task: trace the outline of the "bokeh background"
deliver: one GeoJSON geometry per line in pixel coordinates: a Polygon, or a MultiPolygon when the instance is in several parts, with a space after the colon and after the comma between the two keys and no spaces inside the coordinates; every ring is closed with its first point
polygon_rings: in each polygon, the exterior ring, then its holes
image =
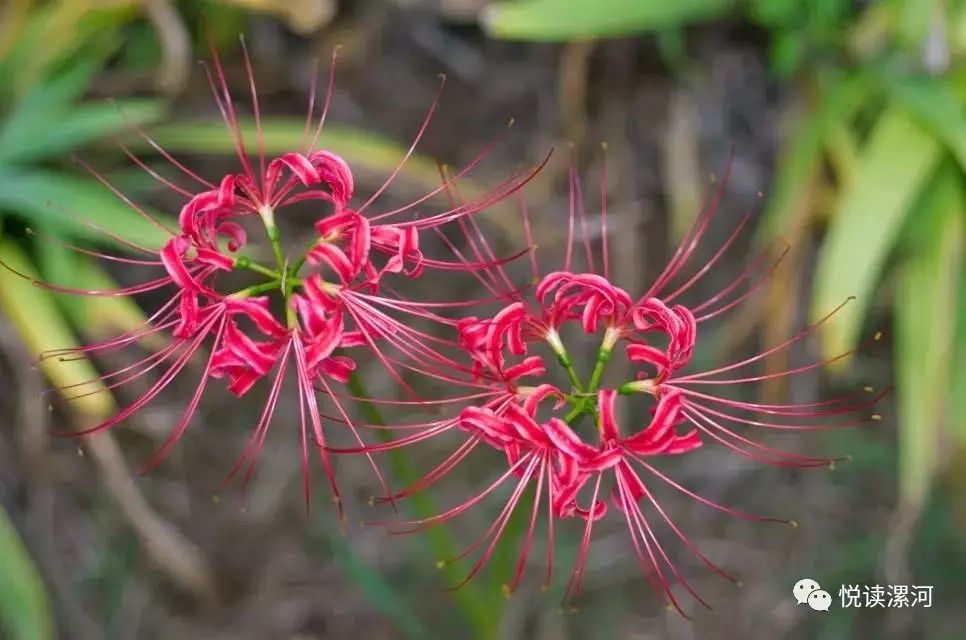
{"type": "MultiPolygon", "coordinates": [[[[129,162],[117,144],[129,145],[155,167],[164,161],[131,131],[139,126],[205,176],[219,176],[236,165],[198,60],[210,60],[209,42],[218,50],[239,103],[248,105],[239,34],[245,34],[265,111],[268,148],[285,151],[299,140],[312,77],[341,46],[332,109],[323,142],[354,164],[360,193],[378,188],[408,146],[445,74],[440,108],[415,156],[388,193],[399,202],[439,185],[434,160],[461,167],[497,136],[505,138],[464,189],[480,188],[558,148],[527,194],[544,258],[560,252],[571,144],[592,203],[600,184],[601,143],[606,141],[612,255],[621,287],[638,292],[656,275],[733,153],[732,175],[712,239],[720,243],[744,211],[754,211],[753,229],[703,286],[705,295],[737,275],[754,251],[784,237],[793,249],[763,293],[704,333],[697,357],[703,364],[729,361],[778,342],[850,295],[858,299],[818,338],[765,365],[772,371],[840,352],[882,332],[842,366],[761,387],[759,398],[808,402],[863,385],[896,387],[879,409],[882,419],[860,428],[767,440],[802,452],[852,456],[831,470],[791,471],[764,467],[711,447],[674,462],[674,477],[708,497],[743,510],[796,519],[798,527],[740,522],[669,493],[666,507],[710,557],[741,579],[740,587],[709,574],[679,549],[674,556],[713,610],[688,605],[691,621],[667,610],[646,587],[621,526],[597,532],[583,596],[561,611],[561,579],[546,593],[531,579],[509,600],[500,593],[507,575],[493,569],[454,595],[444,589],[457,573],[435,568],[447,545],[467,542],[496,515],[497,502],[436,537],[396,537],[357,524],[367,516],[357,508],[342,532],[321,489],[308,516],[302,506],[293,391],[287,391],[243,507],[232,490],[215,499],[215,489],[244,443],[260,393],[239,401],[219,390],[211,392],[175,454],[148,478],[131,472],[164,438],[194,387],[186,377],[130,423],[88,441],[50,437],[51,430],[90,425],[114,406],[109,393],[66,404],[44,389],[82,379],[100,362],[36,366],[36,354],[135,326],[156,299],[63,299],[0,270],[0,636],[19,640],[127,638],[295,639],[326,638],[961,638],[966,624],[966,231],[966,4],[957,0],[675,0],[535,0],[490,4],[482,0],[339,1],[335,0],[6,0],[0,7],[0,253],[5,264],[56,282],[97,289],[133,276],[30,234],[29,229],[86,246],[110,246],[99,226],[150,244],[158,234],[85,170],[85,164],[154,210],[174,215],[182,202],[129,162]],[[933,585],[931,608],[841,608],[837,593],[841,585],[933,585]],[[828,614],[796,606],[790,588],[802,577],[815,578],[835,599],[828,614]]],[[[470,465],[431,497],[439,505],[452,505],[485,485],[488,470],[470,465]]],[[[520,228],[498,210],[480,218],[498,248],[520,247],[520,228]]],[[[339,464],[343,484],[364,503],[373,490],[365,465],[339,464]]],[[[388,465],[397,484],[439,458],[431,447],[388,465]]],[[[376,392],[393,394],[389,377],[374,367],[363,372],[376,392]]],[[[562,538],[559,557],[572,556],[577,536],[562,538]]],[[[497,553],[496,568],[514,560],[510,546],[497,553]]]]}

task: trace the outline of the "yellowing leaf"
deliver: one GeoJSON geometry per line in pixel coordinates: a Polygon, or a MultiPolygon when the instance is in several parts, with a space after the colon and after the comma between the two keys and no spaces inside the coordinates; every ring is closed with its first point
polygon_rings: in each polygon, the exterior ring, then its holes
{"type": "MultiPolygon", "coordinates": [[[[75,346],[77,342],[65,319],[49,292],[35,285],[28,279],[37,277],[27,257],[16,244],[7,239],[0,239],[0,260],[25,278],[0,265],[0,304],[16,328],[19,335],[29,350],[38,355],[45,351],[75,346]]],[[[110,414],[115,406],[113,397],[105,391],[96,371],[87,359],[72,359],[66,362],[53,358],[42,360],[39,366],[48,379],[57,387],[70,387],[73,395],[88,394],[72,401],[77,410],[89,416],[98,416],[110,414]]]]}

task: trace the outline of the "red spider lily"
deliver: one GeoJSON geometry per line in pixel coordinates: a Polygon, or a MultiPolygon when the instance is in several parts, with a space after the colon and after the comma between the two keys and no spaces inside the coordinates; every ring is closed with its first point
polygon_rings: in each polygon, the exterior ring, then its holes
{"type": "MultiPolygon", "coordinates": [[[[485,443],[505,453],[509,467],[499,478],[470,500],[448,511],[426,519],[410,522],[411,527],[398,532],[413,532],[445,522],[463,513],[515,477],[515,486],[506,504],[490,527],[459,556],[444,562],[456,562],[483,548],[474,566],[461,583],[452,588],[458,588],[473,578],[487,562],[504,533],[511,517],[528,485],[535,482],[536,487],[527,530],[509,590],[515,589],[521,580],[536,532],[536,527],[545,488],[547,493],[546,506],[548,515],[547,546],[548,568],[544,583],[548,585],[553,575],[554,557],[553,522],[555,518],[571,515],[572,487],[581,462],[595,454],[595,450],[581,440],[564,421],[554,418],[540,424],[535,418],[537,406],[544,398],[557,397],[557,409],[562,405],[563,394],[549,384],[536,389],[520,404],[508,404],[499,412],[489,408],[466,407],[456,423],[469,437],[450,465],[466,456],[480,443],[485,443]]],[[[402,497],[423,488],[448,471],[444,463],[411,488],[394,497],[402,497]]]]}
{"type": "MultiPolygon", "coordinates": [[[[652,586],[684,614],[671,589],[678,582],[699,602],[706,604],[683,578],[642,507],[655,511],[660,524],[713,571],[730,578],[698,549],[663,509],[650,488],[656,480],[709,507],[740,517],[761,521],[790,522],[750,514],[713,502],[678,483],[652,463],[655,457],[686,454],[708,443],[717,443],[745,457],[782,466],[820,466],[835,460],[789,453],[755,441],[750,428],[802,431],[853,426],[876,418],[848,419],[867,411],[883,394],[865,398],[852,395],[809,404],[766,404],[730,399],[700,390],[699,384],[733,388],[811,371],[850,354],[783,371],[759,376],[719,377],[800,343],[833,314],[779,345],[744,360],[702,373],[682,374],[692,359],[700,324],[737,306],[761,287],[778,264],[761,253],[737,278],[703,302],[685,305],[679,299],[714,267],[749,221],[747,214],[706,263],[689,265],[716,212],[728,177],[729,171],[658,279],[637,300],[611,281],[607,244],[606,199],[601,198],[601,274],[597,270],[576,174],[571,173],[571,203],[564,268],[539,278],[536,256],[531,254],[533,297],[516,288],[500,263],[470,272],[486,290],[511,301],[488,318],[470,317],[458,322],[459,344],[471,361],[476,383],[489,390],[452,400],[472,403],[455,418],[408,426],[416,432],[368,450],[384,450],[417,443],[457,427],[469,436],[442,462],[394,499],[425,489],[447,476],[482,443],[505,454],[509,468],[493,483],[467,501],[435,517],[413,523],[418,530],[461,515],[513,478],[514,488],[492,526],[456,561],[484,547],[466,580],[476,575],[489,557],[528,485],[536,491],[516,572],[508,589],[517,588],[531,546],[543,493],[547,494],[548,557],[552,560],[554,520],[576,516],[586,522],[566,597],[579,594],[594,523],[608,514],[601,488],[610,485],[610,503],[626,522],[637,559],[652,586]],[[558,330],[567,323],[578,323],[586,334],[604,333],[589,381],[580,377],[558,330]],[[632,393],[650,393],[656,400],[652,416],[631,432],[622,433],[615,418],[615,399],[632,393]],[[631,365],[648,365],[637,379],[614,388],[601,388],[602,372],[621,341],[631,365]],[[548,383],[543,358],[530,352],[537,343],[547,343],[573,384],[569,393],[548,383]],[[579,218],[584,229],[583,245],[589,273],[574,270],[574,229],[579,218]],[[537,420],[536,403],[552,394],[558,399],[554,412],[566,408],[566,416],[537,420]],[[589,441],[574,428],[584,415],[592,419],[598,435],[589,441]],[[591,498],[583,507],[579,498],[585,489],[591,498]],[[827,422],[834,416],[846,416],[846,420],[827,422]],[[772,419],[752,419],[760,413],[772,419]]],[[[465,250],[448,244],[458,258],[478,262],[495,255],[471,218],[461,225],[465,250]]],[[[532,243],[526,206],[521,208],[527,242],[532,243]]]]}
{"type": "MultiPolygon", "coordinates": [[[[112,261],[160,269],[163,274],[145,283],[112,291],[85,291],[38,283],[55,291],[76,295],[131,295],[165,289],[174,293],[144,324],[120,336],[80,348],[54,351],[43,356],[63,358],[97,355],[138,345],[148,336],[165,336],[168,345],[118,370],[62,391],[74,397],[111,390],[157,375],[143,394],[116,414],[80,433],[92,434],[119,424],[155,399],[172,381],[181,376],[199,351],[209,352],[191,399],[168,438],[144,466],[145,473],[160,464],[190,425],[210,378],[225,379],[228,391],[238,396],[248,395],[259,380],[271,378],[266,403],[244,450],[226,479],[226,483],[245,467],[243,487],[250,479],[273,417],[287,372],[294,367],[299,397],[303,476],[306,506],[309,502],[309,456],[313,448],[321,461],[341,511],[342,507],[331,464],[316,392],[320,390],[333,399],[340,418],[360,447],[364,444],[333,386],[348,382],[360,350],[370,353],[408,390],[399,368],[440,378],[469,379],[470,370],[443,352],[457,345],[415,328],[417,319],[450,325],[457,321],[438,316],[438,311],[466,307],[473,301],[423,303],[402,298],[383,282],[391,275],[413,280],[428,270],[471,270],[492,268],[502,260],[444,261],[423,256],[420,235],[470,218],[521,189],[541,167],[515,172],[493,189],[474,200],[427,213],[418,210],[448,188],[446,184],[400,207],[367,213],[403,168],[429,124],[440,96],[436,95],[409,149],[384,183],[361,204],[354,205],[355,186],[352,170],[336,152],[316,148],[332,96],[333,58],[325,100],[316,126],[315,87],[310,96],[303,147],[271,159],[266,156],[257,94],[247,50],[245,54],[257,142],[256,153],[251,154],[219,60],[212,48],[214,65],[207,75],[215,102],[233,138],[241,169],[212,183],[191,170],[135,126],[135,131],[179,173],[201,187],[193,190],[162,176],[127,148],[124,152],[152,177],[185,198],[176,229],[170,229],[94,173],[118,197],[171,235],[157,252],[116,238],[145,259],[135,259],[82,250],[86,254],[112,261]],[[293,203],[317,204],[316,240],[292,260],[284,253],[275,221],[293,203]],[[261,222],[277,263],[273,266],[262,265],[243,253],[250,237],[249,220],[261,222]],[[262,280],[239,290],[225,290],[217,276],[232,271],[258,275],[262,280]],[[280,297],[284,318],[273,316],[269,295],[280,297]]],[[[453,178],[464,176],[488,155],[489,147],[453,178]]]]}

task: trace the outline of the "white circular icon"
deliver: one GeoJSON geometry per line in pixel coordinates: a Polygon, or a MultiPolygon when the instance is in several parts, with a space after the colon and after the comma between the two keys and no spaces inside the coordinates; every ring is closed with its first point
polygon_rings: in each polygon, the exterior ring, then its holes
{"type": "Polygon", "coordinates": [[[831,605],[831,595],[826,591],[819,589],[813,591],[808,595],[807,602],[812,609],[818,611],[828,611],[831,605]]]}
{"type": "Polygon", "coordinates": [[[803,604],[807,602],[810,594],[821,589],[819,584],[815,580],[806,578],[798,581],[793,588],[793,594],[796,600],[797,604],[803,604]]]}

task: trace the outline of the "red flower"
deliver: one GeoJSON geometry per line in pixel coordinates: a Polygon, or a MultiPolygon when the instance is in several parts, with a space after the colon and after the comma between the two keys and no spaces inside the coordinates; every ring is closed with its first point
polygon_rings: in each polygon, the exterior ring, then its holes
{"type": "Polygon", "coordinates": [[[266,157],[258,98],[246,52],[256,136],[256,151],[252,154],[217,55],[208,76],[215,102],[233,139],[240,168],[214,183],[196,174],[138,129],[139,133],[173,168],[199,188],[188,188],[160,175],[126,148],[127,155],[150,175],[185,198],[176,229],[169,229],[115,190],[120,198],[171,234],[159,251],[123,243],[146,256],[140,260],[84,251],[108,260],[160,269],[161,275],[143,284],[108,292],[74,290],[43,284],[53,290],[76,295],[130,295],[167,288],[172,296],[142,327],[112,339],[73,350],[58,351],[48,356],[90,355],[137,346],[142,338],[155,334],[168,337],[171,344],[97,380],[112,391],[147,375],[157,376],[148,389],[124,409],[82,433],[89,434],[115,426],[155,399],[200,351],[210,351],[191,399],[166,441],[145,466],[145,472],[160,463],[188,428],[210,379],[224,379],[228,390],[239,397],[251,393],[260,380],[270,378],[266,403],[245,448],[225,482],[243,468],[246,484],[265,441],[286,375],[294,368],[299,396],[305,505],[309,502],[309,452],[315,449],[338,499],[317,392],[322,391],[336,407],[338,418],[327,422],[343,422],[360,447],[364,444],[333,385],[347,382],[360,355],[368,353],[412,394],[399,369],[446,379],[467,379],[471,371],[446,353],[451,344],[417,328],[419,321],[448,326],[456,322],[437,313],[469,305],[467,301],[425,303],[405,299],[383,281],[388,278],[413,279],[430,270],[472,270],[499,265],[497,258],[448,262],[423,257],[419,235],[457,224],[518,191],[537,171],[518,172],[475,200],[433,210],[428,202],[482,161],[487,150],[445,184],[402,207],[369,213],[408,159],[429,124],[437,103],[437,94],[408,151],[386,181],[361,204],[354,204],[355,186],[351,167],[334,151],[315,148],[332,96],[332,76],[313,136],[309,128],[315,118],[314,87],[309,105],[304,146],[272,158],[266,157]],[[286,255],[275,220],[295,202],[311,206],[318,238],[300,254],[286,255]],[[243,253],[250,239],[261,231],[271,246],[276,264],[261,264],[243,253]],[[234,270],[256,278],[252,284],[236,290],[226,289],[218,275],[234,270]],[[284,315],[276,318],[270,298],[275,298],[284,315]]]}
{"type": "MultiPolygon", "coordinates": [[[[467,580],[486,562],[527,485],[535,490],[528,531],[510,590],[518,585],[543,500],[547,501],[548,544],[551,556],[554,521],[574,517],[586,521],[566,597],[578,594],[595,523],[608,514],[601,492],[609,490],[611,504],[626,522],[635,555],[652,586],[682,611],[670,588],[676,581],[703,603],[670,559],[660,527],[715,571],[729,577],[706,557],[667,514],[649,487],[656,480],[711,508],[740,517],[763,521],[788,522],[749,514],[712,502],[678,483],[654,464],[655,458],[689,453],[708,443],[719,444],[746,457],[786,466],[826,465],[833,460],[784,452],[754,441],[741,427],[750,426],[799,431],[852,426],[865,420],[825,421],[827,417],[865,412],[878,399],[849,396],[814,404],[761,404],[731,399],[700,391],[698,385],[744,385],[775,377],[791,376],[826,365],[828,360],[769,375],[715,378],[794,345],[815,330],[814,326],[776,347],[742,361],[704,373],[682,374],[690,363],[700,335],[700,324],[734,307],[760,288],[775,267],[762,253],[737,278],[702,303],[684,304],[678,299],[706,275],[728,249],[748,221],[747,215],[705,264],[689,265],[715,213],[729,174],[657,280],[636,300],[611,280],[607,247],[606,200],[602,200],[600,224],[603,232],[601,255],[602,274],[598,272],[576,177],[573,173],[568,240],[563,268],[539,278],[537,259],[531,254],[533,297],[514,287],[502,264],[494,263],[471,273],[496,298],[508,300],[490,317],[472,316],[457,322],[459,345],[470,361],[477,395],[452,398],[453,404],[469,401],[458,419],[409,426],[416,432],[368,450],[383,450],[417,443],[458,427],[468,437],[443,462],[394,498],[401,498],[442,481],[482,443],[505,454],[508,469],[496,482],[468,500],[436,517],[420,521],[417,528],[434,525],[460,515],[513,477],[516,485],[494,524],[457,560],[483,548],[467,580]],[[577,322],[586,334],[602,333],[598,355],[591,367],[579,367],[564,344],[560,328],[577,322]],[[638,420],[638,428],[623,433],[615,418],[616,398],[631,393],[648,393],[656,400],[650,419],[638,420]],[[621,341],[631,366],[646,365],[636,380],[609,388],[602,385],[604,370],[621,341]],[[542,357],[532,352],[542,343],[549,347],[572,383],[568,391],[551,385],[542,357]],[[578,217],[585,232],[583,246],[589,273],[574,269],[574,227],[578,217]],[[552,417],[537,419],[537,403],[552,394],[557,400],[552,417]],[[598,437],[586,439],[578,427],[585,418],[595,425],[598,437]],[[778,419],[755,419],[745,414],[761,413],[778,419]]],[[[476,226],[461,227],[469,253],[453,250],[457,258],[494,256],[476,226]]],[[[523,225],[530,243],[530,225],[526,207],[522,207],[523,225]]]]}

